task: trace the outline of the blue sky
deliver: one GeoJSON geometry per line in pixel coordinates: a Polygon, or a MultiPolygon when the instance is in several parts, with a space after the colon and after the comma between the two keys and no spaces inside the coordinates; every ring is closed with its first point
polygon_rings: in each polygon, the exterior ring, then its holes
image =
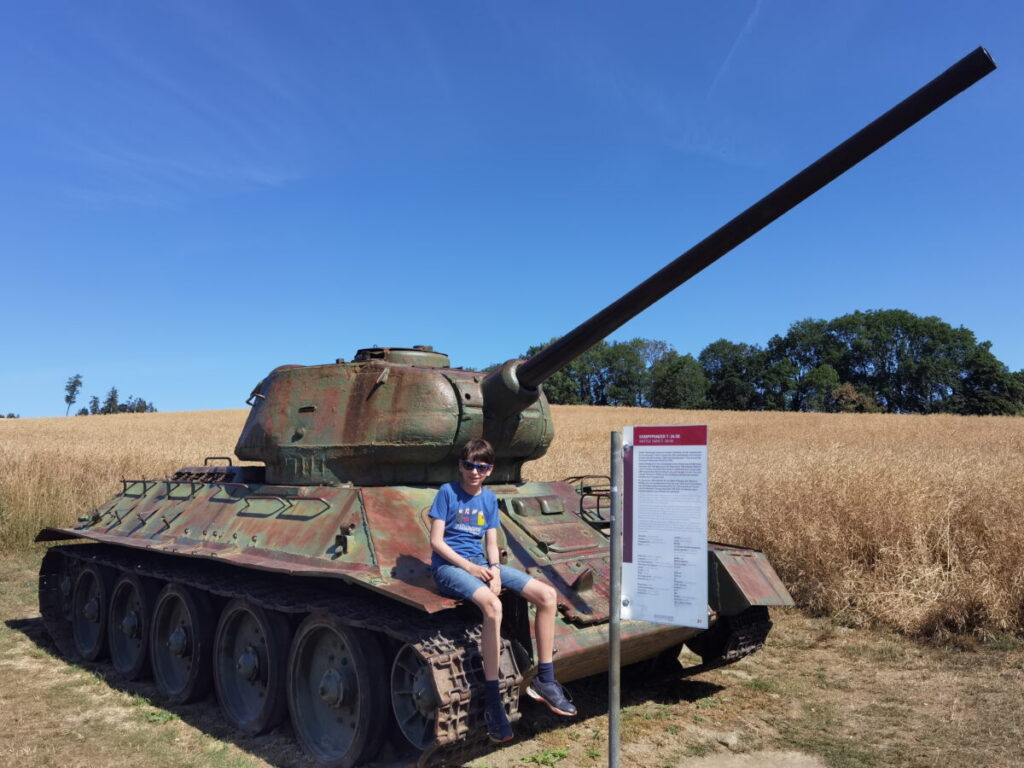
{"type": "Polygon", "coordinates": [[[0,249],[3,256],[1,411],[29,417],[63,414],[63,382],[74,372],[85,376],[82,400],[111,388],[151,400],[163,411],[241,407],[252,386],[279,363],[327,363],[365,346],[431,344],[465,367],[486,366],[568,331],[966,54],[984,44],[1000,66],[995,72],[613,335],[661,339],[693,355],[718,338],[762,344],[801,317],[829,318],[859,309],[901,308],[971,328],[1013,370],[1024,368],[1024,259],[1024,4],[1017,2],[513,2],[47,2],[10,4],[0,29],[0,249]]]}

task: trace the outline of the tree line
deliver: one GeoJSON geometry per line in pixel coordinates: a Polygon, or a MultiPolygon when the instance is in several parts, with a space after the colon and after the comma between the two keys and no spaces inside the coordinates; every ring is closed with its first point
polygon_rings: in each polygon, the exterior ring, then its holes
{"type": "MultiPolygon", "coordinates": [[[[681,354],[665,342],[646,339],[600,343],[545,382],[544,389],[551,403],[698,409],[853,412],[988,414],[1024,414],[1024,370],[1012,372],[992,354],[990,341],[979,342],[971,330],[953,327],[937,317],[921,317],[904,310],[857,311],[831,320],[807,319],[793,323],[785,335],[775,335],[763,346],[721,339],[710,344],[696,356],[681,354]]],[[[525,356],[538,352],[547,344],[530,347],[525,356]]]]}
{"type": "MultiPolygon", "coordinates": [[[[96,394],[89,397],[88,406],[77,411],[77,416],[114,414],[119,413],[151,413],[157,410],[153,404],[141,398],[132,396],[122,400],[116,387],[111,387],[102,402],[96,394]]],[[[83,384],[82,377],[79,373],[68,378],[65,387],[66,416],[70,412],[70,408],[75,404],[83,384]]]]}

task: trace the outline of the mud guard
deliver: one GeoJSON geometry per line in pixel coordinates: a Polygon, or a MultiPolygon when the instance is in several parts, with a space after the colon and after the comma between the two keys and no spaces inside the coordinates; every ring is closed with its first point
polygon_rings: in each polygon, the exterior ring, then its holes
{"type": "Polygon", "coordinates": [[[709,542],[709,580],[708,584],[709,608],[720,616],[737,616],[753,606],[768,606],[789,607],[794,606],[794,601],[764,553],[757,550],[713,542],[709,542]]]}

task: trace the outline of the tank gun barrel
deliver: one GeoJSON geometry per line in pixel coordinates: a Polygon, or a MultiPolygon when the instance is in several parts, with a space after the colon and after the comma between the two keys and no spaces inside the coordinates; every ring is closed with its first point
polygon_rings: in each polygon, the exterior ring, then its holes
{"type": "Polygon", "coordinates": [[[791,209],[995,69],[995,62],[983,47],[979,47],[934,79],[803,170],[623,296],[505,375],[513,374],[522,390],[533,390],[592,346],[791,209]]]}

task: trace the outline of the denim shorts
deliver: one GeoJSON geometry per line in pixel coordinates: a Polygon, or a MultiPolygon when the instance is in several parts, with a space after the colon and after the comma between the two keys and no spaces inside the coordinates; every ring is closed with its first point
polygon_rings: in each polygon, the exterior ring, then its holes
{"type": "MultiPolygon", "coordinates": [[[[442,595],[450,598],[471,600],[473,594],[482,586],[486,586],[484,582],[460,567],[446,563],[436,566],[433,570],[435,581],[439,591],[442,595]]],[[[507,565],[500,565],[500,573],[502,588],[510,589],[517,593],[521,594],[526,585],[532,578],[529,574],[507,565]]],[[[486,565],[486,561],[482,556],[478,558],[469,558],[471,562],[481,565],[486,565]]]]}

